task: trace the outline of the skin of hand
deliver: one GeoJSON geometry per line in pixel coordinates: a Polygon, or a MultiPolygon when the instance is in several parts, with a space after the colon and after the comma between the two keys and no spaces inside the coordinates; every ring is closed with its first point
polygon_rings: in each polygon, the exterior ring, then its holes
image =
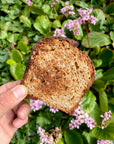
{"type": "Polygon", "coordinates": [[[1,86],[0,89],[0,143],[3,144],[9,144],[13,136],[17,129],[24,125],[28,120],[28,116],[30,109],[30,107],[28,103],[24,101],[24,99],[27,95],[28,91],[26,87],[22,85],[20,85],[20,81],[13,81],[15,82],[10,82],[1,86]]]}

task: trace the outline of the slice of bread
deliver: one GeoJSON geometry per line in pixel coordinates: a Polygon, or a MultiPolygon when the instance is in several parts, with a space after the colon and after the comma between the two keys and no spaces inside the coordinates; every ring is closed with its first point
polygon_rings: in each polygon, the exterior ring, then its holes
{"type": "Polygon", "coordinates": [[[77,42],[73,40],[67,38],[59,37],[50,37],[42,39],[36,43],[32,51],[24,76],[22,80],[22,84],[28,87],[29,92],[29,95],[35,97],[51,106],[61,110],[67,113],[72,114],[87,90],[89,89],[93,82],[95,77],[95,74],[94,67],[90,59],[87,54],[81,51],[77,48],[77,42]]]}

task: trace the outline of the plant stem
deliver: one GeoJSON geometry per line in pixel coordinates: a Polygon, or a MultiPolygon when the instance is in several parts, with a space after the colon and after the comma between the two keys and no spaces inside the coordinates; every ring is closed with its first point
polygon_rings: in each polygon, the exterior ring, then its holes
{"type": "Polygon", "coordinates": [[[89,48],[89,51],[91,51],[89,38],[88,31],[88,26],[86,21],[85,27],[87,35],[88,44],[89,48]]]}
{"type": "Polygon", "coordinates": [[[71,31],[72,37],[73,35],[73,41],[75,38],[73,31],[71,31]]]}

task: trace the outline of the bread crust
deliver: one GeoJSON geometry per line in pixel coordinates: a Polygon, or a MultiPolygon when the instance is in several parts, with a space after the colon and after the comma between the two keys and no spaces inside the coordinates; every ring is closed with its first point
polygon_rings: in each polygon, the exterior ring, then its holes
{"type": "Polygon", "coordinates": [[[77,48],[78,44],[77,42],[71,39],[62,37],[56,37],[52,37],[44,38],[39,41],[35,44],[30,56],[21,84],[22,84],[32,90],[29,91],[29,95],[35,97],[51,106],[55,107],[67,113],[72,114],[84,95],[86,91],[90,88],[94,81],[95,77],[95,72],[94,67],[91,60],[87,54],[81,51],[77,48]],[[88,79],[86,84],[86,80],[84,80],[85,85],[83,86],[85,87],[80,90],[81,91],[78,96],[76,92],[78,92],[78,88],[72,88],[78,80],[80,75],[83,82],[83,75],[84,73],[82,68],[82,72],[78,72],[78,70],[81,66],[83,69],[83,65],[85,65],[85,70],[87,65],[87,71],[88,79]],[[73,63],[74,64],[75,61],[76,74],[72,73],[75,71],[72,71],[66,67],[66,65],[74,68],[74,66],[70,65],[71,64],[73,63]],[[63,105],[63,100],[65,101],[67,106],[65,108],[63,105]],[[70,80],[67,76],[71,76],[71,82],[70,80]],[[62,66],[57,64],[62,62],[62,66]],[[72,96],[73,95],[71,99],[70,100],[70,92],[72,96]],[[67,60],[70,63],[69,65],[67,64],[67,60]],[[65,54],[65,58],[62,59],[62,55],[64,57],[65,54]],[[75,78],[75,74],[77,78],[76,80],[75,78]],[[73,77],[75,81],[74,83],[73,81],[73,77]],[[62,98],[66,96],[66,98],[62,99],[62,98]],[[77,102],[73,103],[73,100],[77,102]],[[64,60],[65,61],[65,67],[64,64],[64,60]],[[65,99],[69,98],[68,100],[65,99]],[[68,104],[66,103],[69,102],[68,104]]]}

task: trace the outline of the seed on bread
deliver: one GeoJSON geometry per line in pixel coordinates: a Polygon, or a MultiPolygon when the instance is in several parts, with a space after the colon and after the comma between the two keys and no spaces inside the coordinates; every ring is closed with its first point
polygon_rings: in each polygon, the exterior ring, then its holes
{"type": "Polygon", "coordinates": [[[74,110],[77,106],[87,90],[89,89],[93,82],[95,77],[94,67],[90,59],[87,54],[81,51],[77,48],[78,44],[76,41],[67,38],[59,37],[50,37],[42,39],[35,44],[30,56],[29,60],[24,76],[22,80],[22,84],[28,87],[28,91],[29,95],[37,98],[42,101],[43,101],[49,105],[61,110],[67,113],[72,114],[74,110]]]}

